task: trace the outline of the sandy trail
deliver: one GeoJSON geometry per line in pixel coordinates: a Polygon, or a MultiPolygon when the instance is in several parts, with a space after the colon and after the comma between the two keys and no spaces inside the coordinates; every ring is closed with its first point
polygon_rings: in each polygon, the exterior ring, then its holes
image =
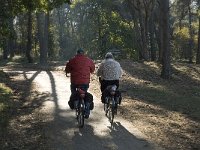
{"type": "Polygon", "coordinates": [[[77,123],[75,117],[75,112],[70,109],[67,103],[70,95],[70,82],[69,78],[66,78],[63,72],[55,71],[27,71],[25,75],[27,79],[32,79],[34,84],[36,85],[36,90],[42,93],[48,93],[50,96],[42,98],[41,100],[43,103],[39,113],[46,115],[45,117],[48,121],[48,124],[45,128],[45,135],[47,144],[50,149],[55,150],[105,150],[103,149],[112,150],[144,150],[157,149],[145,140],[145,136],[141,132],[135,128],[127,121],[121,118],[119,113],[115,118],[115,122],[112,129],[108,120],[104,114],[103,106],[100,102],[99,98],[93,93],[95,106],[93,111],[92,111],[89,119],[85,120],[85,126],[81,129],[78,128],[77,123]]]}

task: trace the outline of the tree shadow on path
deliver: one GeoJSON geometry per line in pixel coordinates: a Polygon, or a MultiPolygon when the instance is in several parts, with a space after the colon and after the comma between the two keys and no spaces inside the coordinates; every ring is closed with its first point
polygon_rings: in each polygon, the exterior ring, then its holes
{"type": "MultiPolygon", "coordinates": [[[[47,70],[47,73],[50,79],[51,84],[52,94],[53,100],[55,104],[54,111],[54,116],[53,120],[49,121],[46,128],[46,135],[45,135],[47,139],[48,147],[53,150],[79,150],[77,149],[84,150],[100,150],[104,149],[121,150],[125,149],[140,150],[150,149],[150,145],[148,142],[141,139],[135,136],[131,133],[124,127],[118,122],[115,126],[115,130],[106,128],[101,130],[107,130],[107,134],[102,136],[97,134],[95,129],[93,125],[87,124],[91,121],[95,122],[95,118],[85,120],[85,124],[83,128],[78,128],[77,122],[75,118],[75,112],[69,109],[61,109],[58,104],[58,94],[56,90],[59,88],[56,84],[55,78],[51,72],[47,70]]],[[[97,116],[96,120],[99,120],[100,123],[101,121],[97,116]]]]}

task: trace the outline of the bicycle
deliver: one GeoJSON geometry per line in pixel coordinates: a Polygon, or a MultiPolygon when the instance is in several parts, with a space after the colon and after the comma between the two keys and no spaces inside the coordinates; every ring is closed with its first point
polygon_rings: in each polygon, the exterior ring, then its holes
{"type": "Polygon", "coordinates": [[[78,106],[75,106],[75,111],[78,124],[78,125],[81,129],[84,125],[85,111],[85,104],[84,100],[85,96],[85,91],[84,91],[79,88],[78,87],[77,91],[79,95],[78,102],[78,104],[74,104],[78,106]]]}
{"type": "Polygon", "coordinates": [[[108,95],[105,99],[104,108],[105,114],[108,118],[111,124],[112,125],[114,121],[115,114],[117,114],[117,106],[118,102],[115,101],[115,96],[117,88],[117,86],[115,85],[110,85],[112,86],[108,86],[107,89],[109,92],[109,97],[108,95]]]}

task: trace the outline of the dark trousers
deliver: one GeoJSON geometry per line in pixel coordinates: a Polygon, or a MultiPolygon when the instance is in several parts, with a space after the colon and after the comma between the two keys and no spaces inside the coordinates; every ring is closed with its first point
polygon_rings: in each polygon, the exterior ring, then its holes
{"type": "Polygon", "coordinates": [[[99,79],[99,81],[101,85],[100,89],[101,87],[101,92],[103,92],[106,88],[107,86],[112,85],[116,85],[118,90],[119,86],[119,80],[103,80],[99,79]]]}
{"type": "MultiPolygon", "coordinates": [[[[105,97],[108,96],[110,95],[108,94],[110,94],[108,90],[106,90],[107,86],[112,85],[116,85],[118,90],[119,86],[119,80],[103,80],[99,79],[99,81],[101,84],[101,90],[102,94],[101,99],[102,103],[105,103],[105,97]]],[[[121,98],[122,100],[120,91],[117,90],[115,96],[115,100],[117,96],[119,99],[119,105],[121,102],[121,98]]]]}

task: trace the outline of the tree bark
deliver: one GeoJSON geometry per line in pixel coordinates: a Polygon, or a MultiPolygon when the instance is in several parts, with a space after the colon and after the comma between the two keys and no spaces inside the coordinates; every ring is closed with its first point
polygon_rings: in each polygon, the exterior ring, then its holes
{"type": "Polygon", "coordinates": [[[63,56],[64,54],[64,48],[65,48],[64,44],[65,46],[64,41],[64,21],[63,8],[59,8],[61,9],[57,9],[57,13],[59,25],[59,30],[58,28],[59,32],[59,48],[60,46],[59,56],[63,56]]]}
{"type": "Polygon", "coordinates": [[[39,40],[40,54],[40,64],[42,65],[46,65],[47,63],[48,46],[48,36],[49,20],[49,13],[45,14],[41,12],[39,13],[37,13],[37,20],[38,36],[39,40]]]}
{"type": "Polygon", "coordinates": [[[188,3],[188,11],[189,15],[188,13],[189,17],[188,20],[189,18],[189,33],[190,37],[189,42],[189,50],[188,48],[189,53],[188,51],[189,57],[189,63],[192,63],[193,62],[192,58],[193,60],[193,40],[192,25],[192,19],[191,12],[190,3],[192,2],[188,3]]]}
{"type": "Polygon", "coordinates": [[[14,17],[10,17],[12,18],[9,18],[9,35],[8,46],[10,57],[11,58],[15,57],[14,56],[14,42],[15,32],[13,23],[14,17]]]}
{"type": "Polygon", "coordinates": [[[147,45],[147,41],[146,32],[148,31],[145,31],[147,28],[145,24],[146,24],[143,18],[142,19],[142,15],[140,11],[139,9],[138,14],[139,12],[139,16],[140,28],[141,36],[142,42],[141,40],[142,44],[141,42],[142,48],[140,51],[141,51],[141,57],[143,57],[139,59],[149,60],[148,59],[148,54],[147,45]]]}
{"type": "Polygon", "coordinates": [[[46,14],[45,12],[45,17],[44,32],[44,42],[43,40],[44,43],[43,56],[41,60],[41,64],[46,65],[47,64],[47,60],[49,47],[48,48],[49,40],[49,10],[46,14]]]}
{"type": "Polygon", "coordinates": [[[39,41],[40,55],[40,64],[42,62],[43,56],[43,51],[44,47],[43,38],[44,34],[43,27],[44,29],[43,25],[44,26],[42,19],[43,21],[43,14],[44,13],[40,12],[36,14],[37,16],[37,22],[38,36],[39,41]]]}
{"type": "Polygon", "coordinates": [[[196,60],[196,64],[200,64],[200,16],[199,19],[199,23],[198,36],[198,44],[197,51],[196,60]]]}
{"type": "Polygon", "coordinates": [[[4,39],[3,42],[3,59],[7,60],[8,58],[8,43],[6,39],[4,39]]]}
{"type": "Polygon", "coordinates": [[[32,13],[31,9],[29,9],[28,14],[28,21],[27,34],[28,32],[27,37],[27,42],[26,55],[28,62],[28,63],[32,63],[33,61],[31,54],[32,48],[32,13]]]}
{"type": "Polygon", "coordinates": [[[169,33],[170,33],[169,30],[169,0],[160,0],[160,4],[161,16],[160,14],[161,18],[160,17],[161,21],[160,27],[162,30],[161,35],[162,33],[162,37],[161,41],[162,41],[161,46],[162,52],[163,50],[162,57],[163,55],[162,62],[162,66],[161,77],[165,79],[170,79],[171,75],[171,67],[170,58],[170,54],[169,33]]]}
{"type": "Polygon", "coordinates": [[[149,32],[150,46],[151,57],[151,61],[156,61],[156,52],[155,39],[154,41],[155,37],[155,33],[154,35],[155,32],[154,29],[155,29],[154,25],[155,27],[154,22],[154,20],[153,13],[151,17],[150,16],[149,28],[149,32]]]}

